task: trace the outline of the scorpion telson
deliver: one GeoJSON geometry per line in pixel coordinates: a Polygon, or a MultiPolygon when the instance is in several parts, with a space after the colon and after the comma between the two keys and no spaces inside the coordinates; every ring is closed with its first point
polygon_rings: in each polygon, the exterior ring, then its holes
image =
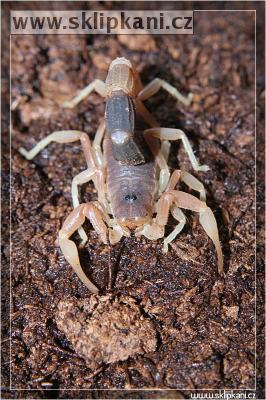
{"type": "Polygon", "coordinates": [[[157,78],[143,88],[137,73],[126,58],[117,58],[111,63],[105,83],[99,80],[93,81],[72,100],[64,104],[65,107],[74,107],[94,90],[107,99],[105,119],[101,120],[92,144],[87,134],[80,131],[56,131],[44,138],[30,152],[20,147],[20,153],[29,160],[33,158],[51,142],[67,143],[80,140],[88,168],[72,179],[72,196],[74,209],[66,219],[59,233],[59,244],[63,254],[84,284],[93,292],[97,293],[98,289],[85,274],[82,269],[76,244],[70,238],[77,229],[84,245],[88,239],[82,226],[87,217],[103,243],[115,244],[124,236],[129,236],[133,229],[136,236],[142,235],[151,240],[163,239],[163,250],[166,254],[169,245],[183,229],[186,219],[182,209],[187,209],[198,213],[200,223],[215,245],[218,259],[218,273],[223,274],[223,258],[216,221],[213,213],[206,203],[205,188],[199,180],[185,170],[174,170],[171,176],[167,164],[171,141],[181,140],[192,166],[195,171],[207,171],[208,167],[198,163],[187,137],[180,129],[160,128],[157,122],[144,106],[143,101],[154,95],[161,87],[187,106],[191,103],[192,96],[185,97],[167,82],[157,78]],[[80,204],[79,199],[78,186],[92,180],[98,193],[98,201],[80,204]],[[200,199],[176,188],[181,180],[189,187],[199,193],[200,199]],[[177,223],[172,232],[165,238],[165,229],[170,212],[177,223]],[[150,128],[143,131],[135,130],[135,117],[139,115],[150,128]]]}

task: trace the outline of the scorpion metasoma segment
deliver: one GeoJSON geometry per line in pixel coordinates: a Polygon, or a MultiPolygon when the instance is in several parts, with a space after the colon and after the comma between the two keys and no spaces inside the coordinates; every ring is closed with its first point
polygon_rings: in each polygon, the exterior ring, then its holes
{"type": "Polygon", "coordinates": [[[143,88],[137,73],[129,61],[124,58],[117,58],[110,65],[105,83],[97,79],[84,88],[74,99],[64,104],[65,107],[73,108],[94,90],[106,99],[106,107],[105,118],[100,122],[92,145],[87,134],[80,131],[56,131],[42,140],[30,151],[20,148],[20,153],[30,161],[51,142],[68,143],[80,140],[87,164],[87,169],[72,179],[72,196],[74,209],[65,221],[59,233],[59,244],[63,254],[84,284],[93,292],[97,294],[98,290],[82,270],[76,245],[70,238],[77,229],[84,245],[88,238],[82,226],[86,217],[104,243],[116,244],[123,236],[128,236],[133,229],[137,236],[143,235],[152,241],[165,237],[165,228],[170,212],[178,223],[172,232],[164,238],[163,251],[167,252],[168,246],[183,229],[186,219],[181,209],[187,209],[199,213],[199,221],[207,234],[212,240],[217,251],[219,273],[223,274],[223,258],[216,221],[212,211],[206,204],[205,190],[201,182],[185,170],[176,170],[170,175],[167,163],[170,147],[170,141],[181,140],[195,171],[207,171],[209,167],[199,165],[185,133],[179,129],[161,128],[142,102],[162,88],[184,104],[189,105],[192,99],[192,95],[185,97],[165,81],[157,78],[143,88]],[[98,201],[79,204],[78,186],[90,181],[92,180],[98,192],[98,201]],[[175,189],[179,181],[183,181],[190,188],[199,192],[200,198],[175,189]],[[140,117],[150,128],[143,131],[136,130],[136,116],[140,117]]]}

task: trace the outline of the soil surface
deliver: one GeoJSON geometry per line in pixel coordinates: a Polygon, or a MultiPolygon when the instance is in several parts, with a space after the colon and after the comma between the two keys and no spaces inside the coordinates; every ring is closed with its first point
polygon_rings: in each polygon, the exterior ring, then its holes
{"type": "MultiPolygon", "coordinates": [[[[255,384],[255,136],[254,12],[199,11],[194,14],[194,35],[130,36],[119,35],[103,36],[63,35],[11,36],[12,82],[12,319],[12,389],[33,389],[26,395],[34,398],[98,398],[145,398],[184,398],[196,389],[240,389],[253,388],[255,384]],[[25,160],[18,152],[20,146],[30,149],[40,140],[53,131],[74,129],[87,132],[91,140],[104,114],[104,100],[94,93],[72,110],[62,109],[62,102],[71,98],[83,87],[96,78],[105,79],[109,63],[117,56],[126,57],[135,65],[145,85],[157,76],[166,80],[185,94],[194,93],[192,106],[186,107],[162,90],[145,104],[163,127],[181,128],[186,132],[200,163],[210,166],[209,172],[194,172],[182,145],[178,142],[172,145],[169,163],[171,171],[181,167],[194,174],[204,185],[207,191],[207,203],[212,209],[217,220],[225,261],[225,278],[218,276],[215,248],[200,225],[196,214],[185,211],[187,223],[166,254],[162,253],[162,239],[155,242],[132,236],[109,248],[101,242],[89,223],[83,225],[90,239],[79,253],[84,271],[100,289],[100,296],[92,295],[77,277],[61,253],[57,241],[58,230],[71,210],[71,179],[87,167],[79,144],[51,144],[32,161],[25,160]],[[112,289],[108,290],[110,264],[113,273],[112,289]],[[107,389],[131,389],[131,392],[112,392],[107,389]],[[95,391],[72,391],[67,389],[91,389],[95,391]]],[[[85,184],[80,191],[82,202],[94,200],[98,197],[92,184],[85,184]]],[[[169,219],[167,234],[174,228],[174,220],[169,219]]],[[[110,7],[110,2],[103,5],[95,3],[94,8],[110,7]]],[[[78,9],[86,9],[88,4],[80,3],[78,9]]],[[[181,190],[190,191],[185,185],[180,185],[181,190]]],[[[73,235],[75,242],[79,243],[78,235],[73,235]]]]}

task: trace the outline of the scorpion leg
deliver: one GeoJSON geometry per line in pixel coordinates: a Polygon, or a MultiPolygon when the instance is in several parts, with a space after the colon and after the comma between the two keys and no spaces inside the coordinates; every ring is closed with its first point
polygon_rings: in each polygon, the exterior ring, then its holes
{"type": "Polygon", "coordinates": [[[175,98],[184,104],[184,105],[189,106],[193,98],[193,96],[191,92],[187,97],[181,94],[175,87],[171,85],[167,82],[166,81],[159,78],[156,78],[153,80],[145,87],[139,92],[138,97],[141,101],[145,101],[147,99],[151,97],[155,94],[162,88],[175,98]]]}
{"type": "Polygon", "coordinates": [[[95,163],[92,151],[90,140],[88,136],[85,132],[73,130],[66,131],[64,130],[62,131],[56,131],[52,133],[40,141],[29,151],[25,150],[24,148],[20,148],[19,151],[26,159],[31,160],[41,151],[52,142],[63,143],[71,143],[80,140],[86,160],[88,167],[95,167],[95,163]]]}
{"type": "Polygon", "coordinates": [[[180,180],[184,182],[187,186],[196,191],[200,193],[200,200],[204,202],[206,202],[206,192],[204,187],[202,183],[192,175],[189,173],[185,171],[181,170],[175,170],[172,174],[169,181],[166,191],[174,189],[176,185],[180,180]]]}
{"type": "Polygon", "coordinates": [[[191,195],[184,192],[174,190],[170,190],[163,194],[161,198],[158,202],[158,213],[156,219],[156,223],[159,225],[163,224],[164,225],[167,223],[169,208],[174,202],[178,207],[191,210],[199,213],[199,219],[200,223],[207,234],[210,237],[214,244],[216,249],[218,260],[218,270],[219,274],[223,274],[223,257],[220,243],[219,238],[218,230],[216,221],[212,211],[206,204],[195,197],[191,195]]]}
{"type": "Polygon", "coordinates": [[[182,140],[185,149],[187,153],[191,163],[194,170],[206,172],[210,168],[206,165],[199,165],[199,164],[193,152],[192,148],[186,135],[181,129],[165,128],[156,127],[158,128],[153,128],[145,130],[144,133],[146,135],[150,135],[160,139],[161,140],[182,140]]]}
{"type": "Polygon", "coordinates": [[[147,144],[154,157],[155,161],[158,165],[160,169],[159,186],[160,193],[161,192],[163,192],[167,186],[169,181],[170,175],[169,168],[168,166],[162,150],[158,141],[154,140],[154,138],[147,132],[144,137],[147,144]]]}
{"type": "Polygon", "coordinates": [[[105,122],[103,119],[100,124],[96,132],[95,138],[94,138],[92,147],[94,148],[97,163],[99,166],[103,166],[104,162],[103,160],[103,156],[102,152],[101,145],[103,138],[105,130],[105,122]]]}
{"type": "Polygon", "coordinates": [[[96,232],[98,233],[103,243],[107,244],[107,235],[108,231],[106,225],[104,221],[104,216],[99,208],[95,204],[91,203],[81,204],[71,212],[72,213],[68,216],[59,232],[59,245],[65,257],[83,283],[94,293],[98,293],[98,289],[89,279],[82,270],[76,245],[74,242],[69,239],[76,230],[81,227],[85,220],[85,218],[88,218],[96,232]]]}
{"type": "Polygon", "coordinates": [[[180,222],[178,224],[171,233],[164,239],[163,248],[163,252],[166,253],[168,252],[168,246],[176,237],[183,229],[186,222],[186,218],[183,212],[175,205],[172,207],[171,208],[171,213],[176,220],[180,222]]]}
{"type": "Polygon", "coordinates": [[[100,95],[104,97],[105,97],[106,90],[105,87],[105,83],[98,79],[96,79],[80,91],[79,94],[69,101],[65,101],[63,104],[64,109],[65,108],[73,108],[80,102],[90,95],[93,91],[95,91],[100,95]]]}
{"type": "Polygon", "coordinates": [[[139,114],[147,124],[149,126],[152,128],[159,127],[159,125],[158,123],[153,116],[148,110],[145,106],[140,100],[136,99],[136,106],[137,114],[139,114]]]}
{"type": "Polygon", "coordinates": [[[75,176],[72,181],[72,199],[74,208],[76,208],[80,203],[79,204],[78,193],[78,185],[81,185],[90,181],[92,179],[97,189],[99,197],[99,202],[103,204],[106,207],[108,207],[107,202],[105,196],[105,176],[104,171],[98,168],[90,168],[86,170],[75,176]]]}
{"type": "MultiPolygon", "coordinates": [[[[139,234],[142,234],[152,240],[155,240],[164,236],[164,228],[167,223],[170,209],[174,204],[177,207],[194,211],[199,213],[199,221],[203,228],[214,244],[216,249],[218,261],[218,271],[221,276],[223,273],[223,258],[216,221],[212,211],[206,204],[190,194],[184,192],[173,190],[169,190],[162,195],[157,204],[157,215],[153,224],[151,225],[146,225],[139,234]]],[[[176,208],[172,208],[171,211],[174,217],[180,221],[179,224],[173,232],[165,239],[164,246],[164,251],[167,251],[167,247],[168,245],[182,229],[184,225],[184,221],[182,216],[176,208]]]]}
{"type": "MultiPolygon", "coordinates": [[[[144,131],[144,137],[153,155],[154,155],[155,159],[158,164],[160,169],[160,173],[159,184],[160,192],[164,191],[167,185],[170,175],[169,169],[167,163],[168,158],[170,150],[170,144],[168,140],[162,141],[161,147],[155,142],[153,137],[147,133],[147,135],[144,131]]],[[[137,112],[141,115],[145,122],[152,128],[160,127],[158,123],[140,100],[136,99],[137,112]]]]}
{"type": "Polygon", "coordinates": [[[162,154],[166,161],[167,163],[168,161],[171,145],[170,142],[166,140],[165,140],[161,142],[161,150],[162,154]]]}
{"type": "MultiPolygon", "coordinates": [[[[96,169],[92,168],[90,168],[86,170],[75,176],[72,181],[72,190],[71,188],[72,197],[73,207],[76,208],[78,207],[80,203],[79,202],[78,185],[81,185],[95,179],[96,175],[96,169]]],[[[82,246],[87,242],[88,238],[83,227],[78,228],[78,232],[82,240],[81,246],[82,246]]]]}
{"type": "MultiPolygon", "coordinates": [[[[72,130],[74,131],[57,131],[52,133],[38,143],[29,152],[23,148],[18,149],[20,152],[26,159],[31,160],[41,151],[48,145],[52,142],[63,143],[71,143],[80,140],[86,160],[88,167],[88,169],[75,177],[72,182],[72,192],[73,206],[76,207],[79,205],[78,196],[78,192],[77,185],[88,182],[91,179],[93,179],[96,187],[99,192],[99,200],[106,205],[104,190],[104,178],[102,170],[98,169],[95,162],[93,153],[89,137],[85,132],[78,131],[72,130]]],[[[87,236],[83,228],[79,228],[79,233],[82,240],[83,244],[87,241],[87,236]]]]}

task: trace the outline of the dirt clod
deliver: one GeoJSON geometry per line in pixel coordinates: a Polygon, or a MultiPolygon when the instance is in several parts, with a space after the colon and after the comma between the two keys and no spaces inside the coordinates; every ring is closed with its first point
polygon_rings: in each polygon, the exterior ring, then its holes
{"type": "Polygon", "coordinates": [[[99,367],[103,363],[112,363],[126,360],[137,355],[155,351],[156,345],[156,332],[152,323],[140,313],[140,309],[132,298],[128,297],[112,298],[112,296],[105,296],[103,297],[93,296],[88,300],[64,300],[59,303],[56,318],[56,322],[59,329],[63,331],[77,353],[86,360],[87,365],[91,368],[99,367]]]}

